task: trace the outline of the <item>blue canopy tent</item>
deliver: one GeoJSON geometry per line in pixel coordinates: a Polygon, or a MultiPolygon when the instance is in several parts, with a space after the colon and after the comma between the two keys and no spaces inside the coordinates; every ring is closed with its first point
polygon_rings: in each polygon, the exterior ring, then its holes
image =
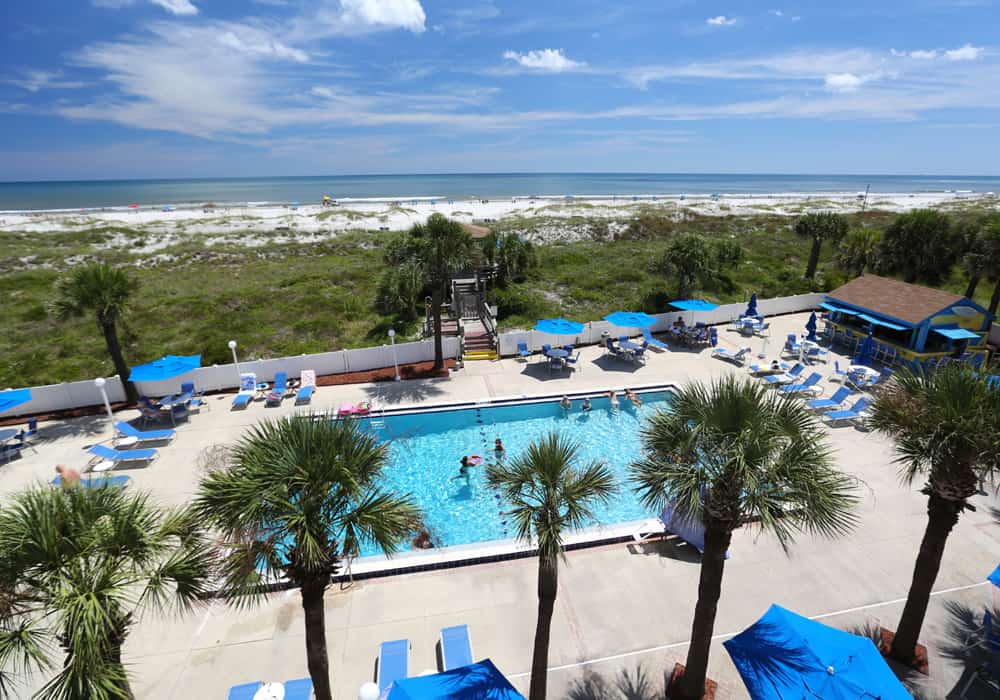
{"type": "Polygon", "coordinates": [[[562,319],[544,319],[537,322],[533,330],[543,333],[558,335],[578,335],[584,331],[585,324],[562,319]]]}
{"type": "Polygon", "coordinates": [[[807,340],[813,342],[817,341],[816,333],[817,327],[817,318],[815,312],[812,312],[805,326],[807,333],[807,340]]]}
{"type": "MultiPolygon", "coordinates": [[[[679,310],[695,312],[700,311],[710,311],[718,308],[718,305],[712,303],[701,299],[689,299],[685,300],[677,300],[669,302],[670,305],[679,310]]],[[[692,314],[692,322],[693,320],[693,312],[692,314]]]]}
{"type": "Polygon", "coordinates": [[[839,630],[801,616],[777,605],[772,605],[762,617],[748,629],[723,643],[739,672],[752,700],[787,700],[791,698],[822,698],[826,700],[856,700],[877,698],[881,700],[908,700],[911,696],[893,673],[871,640],[839,630]]]}
{"type": "Polygon", "coordinates": [[[146,364],[133,367],[128,380],[134,382],[150,382],[166,380],[188,372],[200,366],[201,362],[201,355],[183,356],[168,355],[146,364]]]}
{"type": "Polygon", "coordinates": [[[633,312],[617,311],[604,317],[604,320],[618,327],[633,328],[647,328],[655,324],[657,320],[654,316],[641,312],[633,312]]]}
{"type": "Polygon", "coordinates": [[[524,696],[517,692],[510,683],[499,671],[488,658],[480,662],[437,674],[402,679],[394,682],[389,692],[388,700],[524,700],[524,696]]]}
{"type": "Polygon", "coordinates": [[[32,397],[31,392],[29,388],[0,392],[0,413],[10,410],[18,406],[31,401],[32,397]]]}
{"type": "Polygon", "coordinates": [[[864,365],[869,365],[871,361],[874,348],[873,332],[871,328],[870,328],[867,336],[861,341],[854,359],[855,364],[864,365]]]}
{"type": "Polygon", "coordinates": [[[743,315],[745,317],[758,317],[757,302],[757,297],[756,293],[752,293],[746,310],[743,315]]]}

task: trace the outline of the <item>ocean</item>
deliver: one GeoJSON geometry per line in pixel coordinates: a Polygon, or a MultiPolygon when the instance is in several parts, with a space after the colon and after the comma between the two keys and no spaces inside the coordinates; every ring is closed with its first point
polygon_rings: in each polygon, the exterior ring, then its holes
{"type": "Polygon", "coordinates": [[[1000,191],[1000,176],[794,175],[672,174],[607,173],[502,173],[494,174],[392,175],[147,180],[12,182],[0,183],[0,210],[45,210],[125,207],[131,204],[147,206],[255,203],[319,203],[325,194],[335,199],[383,199],[433,197],[461,199],[530,196],[747,194],[861,192],[869,185],[873,193],[913,193],[955,191],[977,193],[1000,191]]]}

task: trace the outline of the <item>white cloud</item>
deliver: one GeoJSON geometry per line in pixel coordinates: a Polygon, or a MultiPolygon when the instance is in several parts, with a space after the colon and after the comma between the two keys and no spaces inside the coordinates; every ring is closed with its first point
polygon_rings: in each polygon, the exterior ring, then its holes
{"type": "MultiPolygon", "coordinates": [[[[188,0],[147,0],[152,4],[156,5],[169,12],[175,15],[195,15],[199,12],[197,7],[188,0]]],[[[136,0],[92,0],[92,4],[96,6],[111,9],[119,9],[136,4],[136,0]]]]}
{"type": "Polygon", "coordinates": [[[937,58],[938,54],[937,50],[917,50],[909,52],[910,57],[915,59],[924,60],[929,60],[937,58]]]}
{"type": "Polygon", "coordinates": [[[507,51],[503,54],[503,58],[516,63],[524,68],[545,72],[564,72],[579,69],[587,65],[583,62],[579,62],[566,57],[562,49],[552,49],[547,48],[539,50],[533,50],[522,53],[513,51],[507,51]]]}
{"type": "Polygon", "coordinates": [[[714,26],[734,26],[737,22],[736,18],[731,18],[724,15],[720,15],[706,19],[706,24],[714,26]]]}
{"type": "Polygon", "coordinates": [[[975,47],[968,43],[956,49],[944,51],[944,56],[951,61],[958,61],[975,60],[981,56],[984,50],[982,47],[975,47]]]}
{"type": "Polygon", "coordinates": [[[353,35],[385,30],[404,29],[418,34],[425,30],[426,14],[419,0],[341,0],[337,2],[330,0],[321,0],[315,15],[298,19],[298,33],[307,38],[320,38],[333,35],[353,35]]]}
{"type": "Polygon", "coordinates": [[[238,30],[243,34],[243,38],[237,35],[233,29],[228,29],[219,34],[217,40],[220,44],[241,52],[258,56],[289,60],[302,63],[306,62],[310,59],[305,52],[299,49],[292,48],[279,41],[275,40],[262,31],[243,26],[238,30]]]}
{"type": "Polygon", "coordinates": [[[784,14],[781,10],[777,9],[771,9],[770,8],[769,13],[770,14],[777,17],[782,17],[784,14]]]}
{"type": "Polygon", "coordinates": [[[850,73],[830,73],[825,78],[825,87],[831,91],[842,92],[849,92],[857,89],[866,82],[863,77],[850,73]]]}
{"type": "Polygon", "coordinates": [[[7,78],[0,81],[15,85],[33,93],[46,89],[74,89],[84,87],[86,82],[61,80],[62,72],[56,72],[37,70],[28,70],[19,78],[7,78]]]}

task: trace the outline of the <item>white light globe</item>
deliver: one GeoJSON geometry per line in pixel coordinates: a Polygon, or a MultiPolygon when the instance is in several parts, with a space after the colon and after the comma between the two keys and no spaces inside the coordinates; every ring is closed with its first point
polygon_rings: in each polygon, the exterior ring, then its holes
{"type": "Polygon", "coordinates": [[[378,686],[373,682],[366,682],[360,687],[358,695],[358,700],[378,700],[380,694],[378,686]]]}
{"type": "Polygon", "coordinates": [[[101,377],[99,377],[94,380],[94,385],[99,389],[104,387],[106,383],[106,382],[105,378],[101,377]]]}
{"type": "Polygon", "coordinates": [[[396,334],[395,330],[393,329],[389,329],[388,334],[390,338],[393,338],[396,334]]]}
{"type": "Polygon", "coordinates": [[[235,340],[231,340],[229,341],[228,342],[228,347],[232,350],[236,348],[237,344],[235,340]]]}

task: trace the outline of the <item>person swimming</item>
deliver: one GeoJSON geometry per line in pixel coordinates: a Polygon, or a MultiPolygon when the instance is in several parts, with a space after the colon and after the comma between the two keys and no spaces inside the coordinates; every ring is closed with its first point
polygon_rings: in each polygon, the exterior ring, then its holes
{"type": "Polygon", "coordinates": [[[463,478],[468,482],[470,478],[471,467],[474,466],[468,455],[461,457],[460,464],[459,473],[451,478],[453,480],[463,478]]]}
{"type": "Polygon", "coordinates": [[[619,405],[619,401],[616,394],[615,390],[610,390],[607,394],[610,404],[613,409],[617,409],[619,405]]]}
{"type": "Polygon", "coordinates": [[[560,406],[564,411],[568,411],[572,409],[572,402],[568,396],[564,395],[560,402],[560,406]]]}
{"type": "Polygon", "coordinates": [[[625,396],[634,406],[638,407],[642,407],[642,402],[638,395],[629,389],[625,389],[625,396]]]}
{"type": "Polygon", "coordinates": [[[504,456],[505,452],[505,448],[500,437],[495,438],[494,450],[495,456],[498,460],[504,456]]]}
{"type": "Polygon", "coordinates": [[[585,397],[582,403],[581,410],[585,412],[588,412],[592,410],[592,405],[589,396],[585,397]]]}

